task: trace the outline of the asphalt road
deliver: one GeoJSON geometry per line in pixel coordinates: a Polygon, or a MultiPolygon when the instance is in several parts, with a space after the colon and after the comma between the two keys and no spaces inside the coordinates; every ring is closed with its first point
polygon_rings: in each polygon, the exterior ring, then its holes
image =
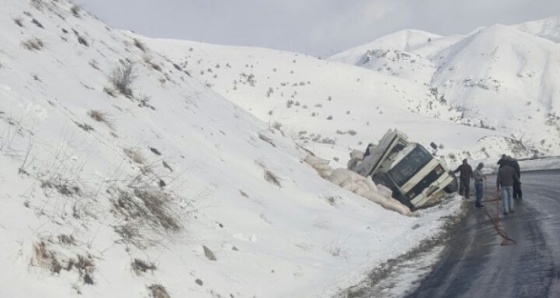
{"type": "MultiPolygon", "coordinates": [[[[515,240],[515,244],[503,245],[508,243],[498,233],[485,211],[489,212],[492,216],[497,216],[496,203],[486,203],[484,208],[472,208],[443,253],[442,259],[421,283],[418,289],[407,297],[489,297],[493,298],[508,297],[560,297],[560,170],[544,171],[526,172],[521,175],[523,199],[520,203],[516,202],[515,213],[507,215],[499,215],[499,226],[509,238],[515,240]]],[[[485,199],[495,198],[495,177],[488,177],[485,199]]]]}

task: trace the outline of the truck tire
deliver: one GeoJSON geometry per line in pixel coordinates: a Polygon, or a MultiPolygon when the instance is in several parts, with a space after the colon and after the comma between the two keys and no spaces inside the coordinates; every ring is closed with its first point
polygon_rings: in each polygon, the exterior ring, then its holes
{"type": "Polygon", "coordinates": [[[450,171],[449,173],[452,177],[453,179],[454,180],[450,183],[443,189],[444,191],[445,192],[449,194],[456,192],[458,189],[458,181],[456,177],[453,172],[450,171]]]}

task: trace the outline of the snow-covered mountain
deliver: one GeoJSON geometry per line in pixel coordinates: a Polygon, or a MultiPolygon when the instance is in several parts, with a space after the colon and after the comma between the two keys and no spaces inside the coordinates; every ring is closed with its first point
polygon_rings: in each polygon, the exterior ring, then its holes
{"type": "Polygon", "coordinates": [[[512,27],[516,28],[521,31],[547,39],[557,43],[560,42],[560,16],[556,16],[545,19],[536,21],[527,22],[512,27]]]}
{"type": "Polygon", "coordinates": [[[371,43],[331,56],[329,61],[353,64],[380,73],[417,82],[429,88],[434,97],[439,99],[449,109],[461,112],[461,116],[453,119],[454,122],[487,128],[505,133],[526,146],[537,150],[543,154],[560,154],[560,148],[560,55],[560,26],[559,17],[512,26],[496,25],[480,28],[465,36],[442,37],[423,32],[407,30],[383,37],[371,43]]]}
{"type": "MultiPolygon", "coordinates": [[[[326,297],[360,281],[373,268],[418,246],[423,240],[437,235],[449,216],[458,213],[461,200],[449,199],[442,207],[420,211],[407,218],[327,182],[302,160],[309,152],[300,148],[300,140],[324,146],[335,154],[349,151],[345,146],[357,146],[379,138],[387,128],[399,125],[410,134],[415,131],[423,142],[437,137],[444,146],[471,148],[488,134],[487,130],[468,127],[410,112],[416,97],[430,98],[427,87],[352,66],[262,49],[244,49],[174,42],[171,49],[199,55],[186,61],[170,60],[151,48],[151,44],[108,27],[66,0],[46,1],[1,0],[0,20],[0,250],[0,297],[326,297]],[[341,136],[330,149],[332,136],[341,136]],[[238,95],[227,98],[215,92],[238,95]]],[[[457,112],[442,109],[437,111],[453,119],[457,112]]]]}
{"type": "MultiPolygon", "coordinates": [[[[410,135],[411,139],[427,146],[432,142],[440,146],[439,153],[451,166],[455,166],[462,158],[481,159],[498,156],[504,152],[518,156],[533,155],[532,147],[525,147],[508,129],[495,129],[484,121],[475,121],[465,113],[463,108],[442,98],[438,91],[422,80],[428,78],[430,72],[436,69],[430,60],[401,55],[397,51],[392,59],[384,54],[384,58],[409,65],[419,65],[418,69],[412,68],[407,75],[399,76],[320,59],[296,53],[282,52],[274,50],[215,45],[186,41],[152,39],[130,34],[188,71],[190,75],[204,82],[210,88],[236,103],[271,126],[279,126],[291,137],[307,148],[326,158],[344,165],[351,149],[363,149],[367,143],[376,142],[390,128],[396,127],[410,135]]],[[[427,39],[432,38],[434,44],[453,44],[458,37],[442,38],[422,32],[415,31],[398,33],[395,38],[381,39],[381,43],[405,49],[415,49],[427,52],[437,51],[437,47],[428,44],[427,39]]],[[[364,56],[346,55],[344,61],[359,62],[364,56]]]]}

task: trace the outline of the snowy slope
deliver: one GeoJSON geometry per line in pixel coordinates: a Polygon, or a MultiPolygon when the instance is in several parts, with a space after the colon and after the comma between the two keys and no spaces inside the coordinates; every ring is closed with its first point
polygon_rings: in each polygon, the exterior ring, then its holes
{"type": "Polygon", "coordinates": [[[560,127],[558,114],[560,110],[560,87],[557,83],[559,79],[560,45],[554,42],[559,31],[558,17],[515,26],[495,25],[478,29],[466,36],[436,37],[424,33],[430,40],[423,45],[417,41],[419,33],[413,34],[400,33],[382,38],[367,45],[346,51],[333,56],[330,61],[347,62],[372,70],[377,73],[384,73],[397,77],[415,81],[429,86],[431,92],[451,109],[461,111],[461,116],[452,120],[458,123],[488,128],[510,136],[524,146],[538,151],[542,154],[558,154],[560,150],[560,127]],[[387,39],[399,41],[390,44],[387,39]],[[402,41],[404,35],[409,41],[402,41]],[[403,46],[403,44],[412,44],[415,46],[403,46]]]}
{"type": "Polygon", "coordinates": [[[446,157],[451,156],[449,163],[454,166],[464,157],[479,159],[498,155],[509,148],[508,141],[498,144],[492,141],[495,137],[502,138],[507,135],[497,131],[459,125],[454,122],[462,118],[462,112],[452,109],[435,97],[426,85],[348,65],[330,62],[296,53],[282,52],[273,50],[214,45],[195,42],[144,38],[131,34],[186,69],[192,75],[220,94],[238,104],[271,126],[281,126],[288,135],[323,158],[331,159],[344,167],[351,149],[364,149],[367,143],[376,143],[389,128],[397,128],[408,134],[411,139],[427,146],[433,141],[443,149],[439,152],[446,157]]]}
{"type": "Polygon", "coordinates": [[[462,36],[441,36],[422,31],[414,30],[404,30],[381,37],[370,43],[350,49],[332,56],[327,60],[360,66],[380,73],[402,78],[418,83],[429,86],[433,74],[437,68],[437,64],[433,62],[431,58],[437,54],[441,49],[454,44],[463,38],[462,36]]]}
{"type": "Polygon", "coordinates": [[[547,39],[557,43],[560,42],[560,16],[554,16],[546,19],[528,22],[520,24],[514,27],[521,31],[547,39]]]}
{"type": "MultiPolygon", "coordinates": [[[[404,107],[416,95],[427,91],[400,78],[378,85],[386,77],[345,65],[306,59],[306,68],[284,67],[288,61],[301,59],[293,54],[279,54],[278,60],[267,61],[266,72],[273,73],[275,63],[287,86],[266,84],[293,101],[291,110],[308,116],[297,118],[287,110],[285,99],[273,106],[247,101],[243,109],[206,86],[214,74],[195,75],[192,68],[166,59],[150,49],[147,45],[105,25],[65,0],[51,1],[1,0],[0,29],[0,228],[1,250],[0,297],[325,297],[361,280],[369,270],[386,260],[402,254],[436,234],[448,216],[458,211],[461,202],[451,199],[446,206],[418,212],[414,217],[404,217],[337,187],[319,177],[302,159],[308,154],[287,136],[299,134],[297,124],[315,132],[356,129],[368,139],[379,136],[397,121],[411,128],[440,131],[443,137],[456,133],[455,139],[478,139],[486,132],[476,128],[453,131],[442,126],[450,123],[412,114],[404,107]],[[355,89],[367,92],[371,102],[353,107],[349,114],[345,103],[354,101],[355,89]],[[130,83],[119,91],[115,83],[117,73],[131,69],[130,83]],[[347,121],[314,122],[331,114],[347,121]],[[380,111],[373,117],[366,117],[360,106],[380,111]],[[292,117],[282,129],[270,122],[292,117]],[[291,76],[291,72],[309,71],[305,76],[291,76]],[[314,88],[315,80],[332,83],[314,88]],[[270,121],[261,121],[271,109],[270,121]],[[308,108],[294,103],[305,100],[308,108]],[[255,112],[260,120],[244,110],[255,112]],[[323,103],[324,109],[311,108],[323,103]]],[[[228,78],[228,89],[254,90],[267,103],[266,89],[251,89],[249,76],[242,77],[237,69],[237,84],[228,78]]],[[[240,60],[219,60],[220,68],[229,69],[227,63],[240,67],[240,60]]],[[[258,74],[258,82],[266,82],[265,70],[258,74]]],[[[246,75],[257,65],[245,65],[246,75]]],[[[254,49],[254,58],[265,54],[254,49]]],[[[200,61],[207,71],[209,61],[200,61]]]]}

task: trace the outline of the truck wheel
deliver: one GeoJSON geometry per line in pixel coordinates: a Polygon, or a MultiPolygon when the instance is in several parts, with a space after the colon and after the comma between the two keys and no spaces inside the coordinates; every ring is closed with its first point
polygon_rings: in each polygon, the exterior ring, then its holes
{"type": "Polygon", "coordinates": [[[443,189],[444,191],[445,192],[449,194],[456,192],[458,189],[458,181],[454,173],[451,172],[449,173],[453,179],[454,180],[443,189]]]}

